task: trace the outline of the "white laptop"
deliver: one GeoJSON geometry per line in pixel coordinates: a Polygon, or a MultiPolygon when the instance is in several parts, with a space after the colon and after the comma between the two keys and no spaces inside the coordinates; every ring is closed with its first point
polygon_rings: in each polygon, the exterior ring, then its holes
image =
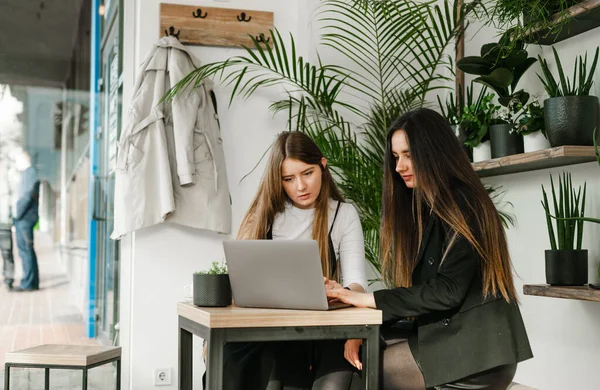
{"type": "Polygon", "coordinates": [[[226,262],[230,279],[235,306],[247,307],[316,310],[329,310],[352,306],[339,302],[328,304],[321,267],[320,257],[317,242],[313,240],[232,240],[223,242],[226,262]]]}

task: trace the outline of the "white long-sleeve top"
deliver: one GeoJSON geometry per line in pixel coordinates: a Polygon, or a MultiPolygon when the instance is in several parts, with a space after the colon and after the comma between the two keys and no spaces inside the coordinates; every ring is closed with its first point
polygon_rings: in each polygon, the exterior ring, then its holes
{"type": "MultiPolygon", "coordinates": [[[[331,229],[338,202],[330,198],[328,217],[328,230],[331,230],[331,237],[335,252],[341,268],[341,284],[346,287],[353,283],[359,283],[366,291],[367,285],[365,273],[365,263],[364,240],[362,229],[358,213],[353,205],[349,203],[342,203],[332,230],[331,229]]],[[[273,223],[272,232],[273,239],[312,239],[312,227],[315,213],[315,209],[301,209],[288,202],[284,211],[276,215],[273,223]]]]}

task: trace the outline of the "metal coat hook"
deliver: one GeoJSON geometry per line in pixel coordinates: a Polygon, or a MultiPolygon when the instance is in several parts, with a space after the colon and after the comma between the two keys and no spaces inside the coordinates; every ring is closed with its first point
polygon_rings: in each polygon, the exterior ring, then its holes
{"type": "Polygon", "coordinates": [[[172,26],[170,26],[168,30],[169,31],[165,30],[165,35],[169,36],[173,36],[178,39],[179,39],[180,30],[177,31],[177,33],[175,33],[175,28],[172,26]]]}
{"type": "Polygon", "coordinates": [[[247,13],[243,12],[241,14],[237,16],[238,21],[241,22],[250,22],[250,21],[252,17],[250,16],[249,15],[247,20],[246,18],[246,14],[247,13]]]}
{"type": "Polygon", "coordinates": [[[194,12],[192,12],[194,18],[201,18],[203,19],[207,17],[207,12],[204,13],[204,15],[202,15],[202,12],[200,8],[199,8],[194,12]]]}
{"type": "Polygon", "coordinates": [[[267,37],[265,41],[265,37],[264,33],[259,33],[261,34],[257,37],[255,37],[257,41],[257,42],[268,43],[270,39],[270,37],[267,37]]]}

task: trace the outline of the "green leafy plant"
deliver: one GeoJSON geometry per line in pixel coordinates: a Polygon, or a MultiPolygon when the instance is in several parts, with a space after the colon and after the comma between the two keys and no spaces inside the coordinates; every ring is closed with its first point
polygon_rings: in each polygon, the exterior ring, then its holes
{"type": "Polygon", "coordinates": [[[425,104],[427,94],[454,82],[447,75],[447,69],[453,62],[446,53],[463,32],[464,14],[475,7],[463,8],[460,1],[448,0],[440,3],[406,0],[366,1],[360,0],[325,0],[321,4],[319,15],[321,23],[321,44],[337,52],[348,66],[313,63],[298,54],[294,37],[290,34],[289,41],[284,41],[277,30],[272,31],[268,46],[253,39],[253,45],[244,48],[245,54],[224,61],[203,65],[186,77],[168,93],[169,99],[185,90],[189,84],[199,85],[205,77],[216,77],[233,88],[230,102],[237,96],[247,98],[259,89],[275,85],[285,88],[284,97],[269,106],[275,114],[282,112],[286,114],[290,131],[302,131],[311,136],[328,159],[328,163],[345,197],[354,202],[359,211],[364,232],[366,257],[376,271],[380,271],[379,254],[379,233],[381,210],[382,171],[387,129],[400,114],[425,104]]]}
{"type": "Polygon", "coordinates": [[[221,263],[221,264],[216,261],[213,261],[211,266],[209,269],[202,271],[197,271],[196,274],[205,275],[217,275],[228,274],[227,268],[225,264],[221,263]]]}
{"type": "Polygon", "coordinates": [[[531,134],[537,131],[541,131],[544,136],[546,136],[544,121],[543,107],[541,107],[539,102],[536,98],[535,100],[531,101],[523,108],[522,112],[522,116],[519,118],[516,131],[522,135],[526,135],[531,134]]]}
{"type": "MultiPolygon", "coordinates": [[[[483,142],[489,140],[489,127],[496,122],[494,118],[500,107],[492,103],[494,96],[493,94],[486,94],[484,89],[475,103],[465,106],[461,119],[460,125],[464,132],[466,138],[464,143],[469,146],[473,147],[477,147],[483,142]]],[[[467,90],[467,93],[472,95],[472,91],[467,90]]],[[[472,101],[472,96],[467,99],[472,101]]]]}
{"type": "Polygon", "coordinates": [[[577,191],[573,188],[571,174],[563,172],[562,177],[559,175],[558,192],[558,199],[551,174],[550,176],[554,215],[554,221],[556,225],[556,234],[552,222],[552,216],[546,192],[542,184],[543,199],[541,203],[545,211],[551,248],[553,250],[581,250],[583,235],[583,230],[586,193],[586,184],[584,181],[583,192],[580,185],[577,191]],[[578,220],[570,219],[577,216],[578,220]]]}
{"type": "Polygon", "coordinates": [[[549,96],[550,97],[573,96],[585,96],[589,95],[591,89],[600,51],[600,47],[596,48],[594,59],[588,71],[587,64],[587,51],[584,58],[578,56],[575,61],[572,82],[565,76],[561,62],[555,47],[552,48],[558,72],[560,84],[557,82],[549,68],[547,61],[538,56],[544,77],[537,75],[549,96]]]}
{"type": "Polygon", "coordinates": [[[484,0],[484,12],[478,13],[478,18],[488,25],[491,25],[503,31],[510,30],[512,35],[515,39],[524,40],[535,41],[535,37],[540,35],[543,37],[554,36],[561,32],[563,28],[567,28],[569,23],[572,19],[568,11],[570,7],[580,1],[577,0],[484,0]]]}
{"type": "Polygon", "coordinates": [[[480,76],[473,80],[493,89],[497,93],[499,103],[505,107],[514,106],[518,103],[525,105],[529,98],[529,94],[523,90],[516,90],[517,86],[522,76],[537,60],[533,57],[529,57],[522,41],[515,41],[511,39],[511,31],[509,30],[501,37],[497,43],[488,43],[481,47],[480,56],[468,56],[458,61],[457,67],[466,73],[480,76]]]}

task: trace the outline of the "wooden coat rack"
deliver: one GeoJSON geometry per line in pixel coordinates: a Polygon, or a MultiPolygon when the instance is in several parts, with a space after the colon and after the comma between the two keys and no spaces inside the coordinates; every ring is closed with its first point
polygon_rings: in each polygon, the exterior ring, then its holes
{"type": "Polygon", "coordinates": [[[177,37],[183,44],[218,46],[237,46],[242,45],[253,46],[252,40],[249,35],[254,36],[258,41],[267,43],[270,39],[270,32],[273,28],[273,12],[233,9],[160,3],[160,25],[159,36],[170,35],[177,37]]]}

